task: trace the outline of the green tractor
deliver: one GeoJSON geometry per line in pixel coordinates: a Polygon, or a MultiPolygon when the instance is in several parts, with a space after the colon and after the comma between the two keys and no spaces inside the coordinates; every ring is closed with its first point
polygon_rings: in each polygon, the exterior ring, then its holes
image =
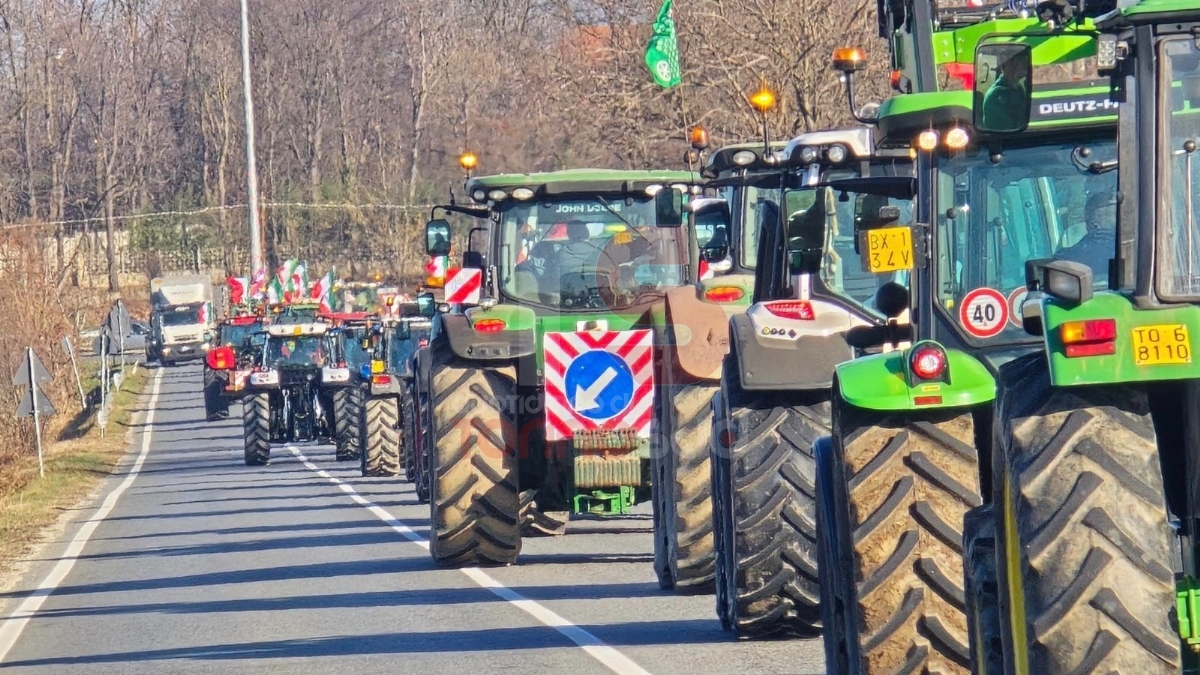
{"type": "Polygon", "coordinates": [[[730,349],[724,363],[712,440],[714,523],[716,535],[717,613],[724,628],[744,636],[811,635],[820,630],[820,591],[817,574],[813,442],[829,433],[831,375],[835,366],[865,350],[877,352],[903,340],[878,340],[856,346],[852,336],[898,325],[907,309],[907,294],[902,286],[913,263],[909,228],[893,225],[911,222],[912,158],[908,149],[876,151],[870,128],[807,133],[792,140],[780,157],[773,195],[777,207],[774,222],[764,222],[758,238],[753,307],[730,318],[730,349]],[[867,247],[866,232],[887,247],[867,247]]]}
{"type": "MultiPolygon", "coordinates": [[[[661,436],[664,449],[654,467],[654,479],[665,488],[654,493],[655,570],[661,588],[691,593],[712,592],[714,573],[709,445],[713,420],[712,401],[719,385],[721,362],[728,349],[728,317],[746,312],[753,294],[758,235],[762,225],[778,219],[779,171],[776,155],[784,149],[784,143],[744,143],[724,146],[707,154],[702,169],[706,190],[720,196],[701,196],[688,201],[696,250],[696,284],[670,289],[666,296],[666,338],[662,347],[662,377],[655,404],[656,428],[670,431],[661,436]]],[[[698,152],[707,147],[693,145],[698,152]]]]}
{"type": "MultiPolygon", "coordinates": [[[[442,310],[435,316],[429,346],[417,352],[418,472],[426,477],[431,511],[431,555],[443,565],[511,564],[516,560],[524,533],[561,533],[570,514],[620,514],[651,497],[653,466],[662,452],[652,446],[655,394],[666,292],[694,282],[693,242],[686,227],[685,200],[696,188],[698,176],[689,172],[586,170],[474,178],[466,186],[473,204],[438,207],[486,220],[467,233],[462,268],[447,273],[442,310]]],[[[446,219],[431,220],[426,227],[427,253],[446,256],[453,233],[446,219]]]]}
{"type": "MultiPolygon", "coordinates": [[[[1117,221],[1083,254],[1027,263],[1028,300],[1023,309],[1025,330],[1044,339],[1041,350],[1001,367],[993,427],[995,449],[988,508],[980,528],[995,534],[979,563],[996,574],[1000,613],[994,632],[978,631],[973,640],[999,643],[1006,672],[1042,674],[1120,672],[1159,673],[1200,672],[1200,538],[1200,408],[1200,366],[1193,356],[1200,332],[1200,231],[1196,226],[1198,197],[1195,151],[1200,140],[1200,1],[1144,0],[1116,9],[1111,6],[1087,8],[1100,30],[1097,62],[1118,105],[1120,143],[1115,157],[1097,157],[1116,180],[1118,190],[1106,194],[1117,221]]],[[[1012,58],[1029,60],[1025,45],[1014,45],[1012,58]]],[[[1032,109],[1039,107],[1035,88],[1032,109]]]]}
{"type": "MultiPolygon", "coordinates": [[[[1075,254],[1091,229],[1112,228],[1116,215],[1088,195],[1114,193],[1117,116],[1107,79],[1096,73],[1097,35],[1091,21],[1073,16],[1066,2],[1044,2],[1036,19],[1019,6],[941,7],[931,0],[880,0],[881,30],[892,46],[893,86],[902,93],[883,102],[872,118],[879,147],[912,148],[916,153],[916,193],[912,236],[915,266],[910,283],[911,347],[841,363],[834,373],[830,440],[814,447],[818,478],[818,547],[827,666],[830,673],[965,672],[994,664],[994,639],[969,640],[999,622],[985,591],[996,589],[987,566],[964,566],[964,551],[973,560],[987,558],[986,528],[964,534],[964,524],[986,521],[974,511],[993,490],[993,458],[1002,461],[992,435],[998,383],[1004,387],[1005,364],[1045,348],[1024,330],[1020,309],[1026,296],[1025,264],[1028,260],[1075,254]],[[1016,47],[1027,47],[1025,62],[1009,63],[1016,47]],[[1033,111],[1017,95],[1032,90],[1033,111]]],[[[833,61],[847,79],[866,62],[859,50],[838,50],[833,61]]]]}

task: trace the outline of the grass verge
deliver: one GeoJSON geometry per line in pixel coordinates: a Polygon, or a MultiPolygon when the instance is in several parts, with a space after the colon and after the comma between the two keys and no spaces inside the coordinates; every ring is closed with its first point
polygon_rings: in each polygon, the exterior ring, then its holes
{"type": "MultiPolygon", "coordinates": [[[[65,421],[63,412],[49,420],[43,433],[45,477],[39,478],[37,456],[24,457],[6,467],[0,483],[0,571],[9,572],[15,561],[32,548],[46,529],[57,521],[64,511],[76,506],[108,475],[127,450],[126,435],[137,399],[153,373],[145,368],[129,368],[119,390],[115,391],[107,427],[102,438],[96,418],[97,404],[65,421]]],[[[83,372],[85,390],[98,392],[99,378],[94,366],[91,373],[83,372]]],[[[78,400],[71,400],[72,410],[78,410],[78,400]]]]}

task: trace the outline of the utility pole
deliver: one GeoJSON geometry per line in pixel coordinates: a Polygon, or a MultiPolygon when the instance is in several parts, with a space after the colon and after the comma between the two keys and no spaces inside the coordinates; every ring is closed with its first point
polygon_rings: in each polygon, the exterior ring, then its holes
{"type": "Polygon", "coordinates": [[[250,38],[248,14],[248,0],[241,0],[241,29],[245,122],[247,187],[249,208],[250,248],[250,275],[253,279],[264,266],[262,246],[262,233],[259,209],[259,201],[254,130],[255,126],[254,121],[250,59],[250,38]]]}

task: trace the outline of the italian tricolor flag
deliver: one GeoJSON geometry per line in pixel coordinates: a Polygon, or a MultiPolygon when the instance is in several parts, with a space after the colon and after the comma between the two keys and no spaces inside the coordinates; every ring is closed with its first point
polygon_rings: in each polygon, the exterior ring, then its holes
{"type": "Polygon", "coordinates": [[[318,300],[322,311],[328,312],[332,312],[332,305],[331,300],[334,281],[334,274],[332,269],[319,279],[313,286],[311,294],[312,299],[318,300]]]}

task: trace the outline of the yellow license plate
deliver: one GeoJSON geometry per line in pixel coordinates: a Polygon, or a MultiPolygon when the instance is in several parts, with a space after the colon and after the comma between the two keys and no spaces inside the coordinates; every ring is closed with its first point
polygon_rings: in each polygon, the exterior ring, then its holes
{"type": "Polygon", "coordinates": [[[891,227],[865,231],[865,250],[860,246],[865,271],[876,274],[913,269],[913,252],[911,228],[907,227],[891,227]]]}
{"type": "Polygon", "coordinates": [[[1132,329],[1132,341],[1135,365],[1185,364],[1191,363],[1192,359],[1188,327],[1182,324],[1166,324],[1162,325],[1143,326],[1132,329]]]}

